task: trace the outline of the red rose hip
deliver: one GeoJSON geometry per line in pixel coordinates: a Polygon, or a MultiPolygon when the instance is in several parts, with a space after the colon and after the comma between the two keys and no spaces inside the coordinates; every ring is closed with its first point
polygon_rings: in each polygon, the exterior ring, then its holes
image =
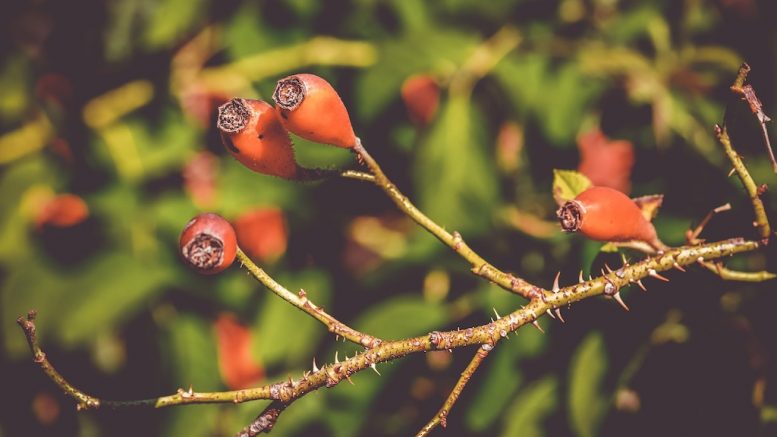
{"type": "Polygon", "coordinates": [[[276,113],[270,105],[260,100],[234,98],[219,107],[217,125],[221,135],[222,142],[231,155],[248,168],[256,172],[288,179],[296,179],[299,169],[295,159],[292,143],[287,131],[281,123],[276,113]]]}
{"type": "Polygon", "coordinates": [[[179,245],[182,257],[199,272],[205,274],[216,274],[228,268],[233,262],[236,256],[237,249],[236,234],[229,222],[219,215],[211,213],[203,213],[195,217],[187,223],[180,237],[179,245]]]}
{"type": "Polygon", "coordinates": [[[279,80],[272,97],[276,104],[276,109],[284,126],[292,133],[311,141],[347,148],[355,147],[357,139],[354,133],[347,110],[338,94],[328,82],[322,78],[311,74],[297,74],[279,80]]]}

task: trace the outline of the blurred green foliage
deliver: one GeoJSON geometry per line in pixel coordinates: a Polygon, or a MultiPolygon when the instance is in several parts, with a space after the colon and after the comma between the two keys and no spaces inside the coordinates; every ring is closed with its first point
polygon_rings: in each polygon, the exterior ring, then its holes
{"type": "MultiPolygon", "coordinates": [[[[298,184],[250,173],[221,149],[213,124],[216,105],[232,95],[268,99],[278,78],[307,70],[328,78],[346,102],[358,135],[388,173],[422,210],[447,229],[461,231],[470,244],[496,265],[547,287],[559,269],[564,283],[620,259],[600,252],[600,244],[541,230],[554,225],[553,170],[577,168],[576,137],[595,128],[634,144],[633,195],[664,193],[666,200],[655,226],[668,244],[682,244],[685,230],[713,207],[731,200],[736,211],[712,223],[705,238],[751,235],[748,205],[712,136],[711,124],[722,121],[729,83],[745,57],[753,67],[752,79],[768,113],[776,104],[777,30],[764,18],[777,15],[769,0],[708,1],[590,0],[423,1],[351,0],[236,1],[116,0],[109,2],[3,2],[0,71],[0,383],[13,389],[14,402],[0,413],[0,435],[231,435],[251,420],[266,403],[196,406],[128,414],[103,412],[75,417],[68,399],[55,397],[55,407],[41,407],[38,398],[57,389],[34,371],[15,317],[35,307],[42,342],[64,374],[93,394],[108,398],[146,398],[193,385],[196,390],[224,390],[213,323],[219,312],[234,312],[250,331],[253,356],[272,382],[309,369],[314,356],[319,365],[358,351],[354,345],[335,342],[322,326],[254,283],[237,265],[218,277],[201,277],[187,270],[177,258],[177,235],[192,215],[208,209],[233,220],[252,208],[275,205],[285,211],[290,237],[286,255],[264,267],[284,285],[307,295],[337,318],[371,334],[391,339],[486,323],[496,307],[503,315],[522,303],[520,299],[475,281],[462,261],[400,216],[376,188],[354,180],[298,184]],[[429,126],[414,126],[405,112],[400,89],[413,74],[430,75],[441,88],[440,108],[429,126]],[[86,221],[65,229],[37,223],[44,206],[60,193],[77,193],[90,208],[86,221]],[[216,159],[209,171],[191,167],[204,150],[216,159]],[[519,127],[514,143],[499,138],[505,122],[519,127]],[[505,219],[511,210],[532,223],[505,219]]],[[[629,319],[607,302],[584,303],[566,313],[567,326],[517,332],[489,356],[450,415],[448,433],[507,436],[672,434],[657,424],[673,422],[677,433],[767,435],[774,427],[775,390],[759,393],[753,381],[777,376],[765,356],[777,354],[770,335],[777,327],[765,309],[776,303],[763,286],[722,284],[706,272],[691,272],[647,297],[635,294],[629,319]],[[670,308],[688,315],[691,340],[680,341],[681,351],[657,345],[630,387],[644,396],[643,411],[626,412],[613,402],[615,380],[670,308]],[[682,372],[660,372],[667,359],[711,367],[710,375],[734,375],[716,399],[705,394],[716,380],[694,380],[682,372]],[[705,415],[689,419],[673,413],[691,404],[705,415]],[[710,351],[726,357],[712,362],[692,361],[710,351]],[[742,337],[755,346],[741,350],[742,337]]],[[[303,397],[283,414],[273,435],[406,435],[416,432],[441,404],[472,351],[459,350],[446,360],[416,355],[352,377],[355,382],[303,397]]],[[[759,183],[774,180],[747,108],[729,111],[730,121],[743,120],[735,143],[759,183]]],[[[356,167],[349,152],[294,138],[298,159],[305,167],[356,167]]],[[[771,252],[736,261],[737,269],[776,267],[771,252]]],[[[774,207],[776,194],[765,195],[766,207],[774,207]]]]}

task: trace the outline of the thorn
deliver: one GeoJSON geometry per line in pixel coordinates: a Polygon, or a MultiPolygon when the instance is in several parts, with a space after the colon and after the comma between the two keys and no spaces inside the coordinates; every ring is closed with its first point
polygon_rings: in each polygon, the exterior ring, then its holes
{"type": "Polygon", "coordinates": [[[339,363],[338,351],[336,351],[335,354],[335,363],[339,363]]]}
{"type": "Polygon", "coordinates": [[[495,316],[496,314],[497,319],[501,319],[501,316],[500,316],[495,308],[492,308],[494,312],[495,316]]]}
{"type": "Polygon", "coordinates": [[[380,376],[382,376],[379,371],[378,371],[375,363],[372,363],[370,366],[374,372],[378,374],[380,376]]]}
{"type": "Polygon", "coordinates": [[[673,265],[674,268],[682,272],[686,272],[686,269],[676,262],[674,262],[673,265]]]}
{"type": "Polygon", "coordinates": [[[313,366],[312,368],[314,373],[319,371],[319,367],[318,369],[314,356],[313,361],[313,366]]]}
{"type": "Polygon", "coordinates": [[[732,168],[729,172],[727,176],[728,177],[729,177],[733,176],[736,172],[736,168],[732,168]]]}
{"type": "Polygon", "coordinates": [[[588,277],[588,281],[591,281],[593,279],[591,275],[589,273],[588,277]]]}
{"type": "Polygon", "coordinates": [[[649,276],[650,276],[663,281],[665,282],[669,282],[669,279],[661,275],[654,269],[649,269],[648,272],[649,276]]]}
{"type": "Polygon", "coordinates": [[[628,267],[630,265],[627,259],[625,254],[621,253],[621,257],[623,265],[623,266],[628,267]]]}
{"type": "Polygon", "coordinates": [[[604,265],[608,273],[613,273],[613,271],[606,262],[605,264],[604,262],[604,265]]]}
{"type": "Polygon", "coordinates": [[[349,375],[348,376],[347,372],[345,376],[347,380],[351,385],[355,385],[352,380],[351,380],[349,375]]]}
{"type": "Polygon", "coordinates": [[[545,332],[541,327],[537,321],[535,319],[533,322],[532,320],[532,325],[542,333],[544,334],[545,332]]]}
{"type": "Polygon", "coordinates": [[[559,286],[560,270],[556,275],[553,284],[552,290],[555,294],[556,293],[559,291],[559,286]]]}
{"type": "Polygon", "coordinates": [[[643,291],[647,291],[647,289],[640,279],[640,280],[635,281],[638,285],[643,291]]]}
{"type": "Polygon", "coordinates": [[[555,317],[549,308],[548,310],[547,308],[546,312],[551,318],[555,319],[555,317]]]}
{"type": "Polygon", "coordinates": [[[583,276],[583,271],[581,270],[580,269],[579,274],[578,282],[581,283],[585,282],[583,276]]]}
{"type": "Polygon", "coordinates": [[[557,308],[556,307],[555,312],[559,320],[563,323],[565,323],[564,317],[563,319],[560,309],[561,308],[557,308]]]}
{"type": "Polygon", "coordinates": [[[614,294],[613,297],[621,306],[625,311],[630,311],[628,306],[625,303],[622,298],[620,294],[620,292],[618,292],[614,294]]]}

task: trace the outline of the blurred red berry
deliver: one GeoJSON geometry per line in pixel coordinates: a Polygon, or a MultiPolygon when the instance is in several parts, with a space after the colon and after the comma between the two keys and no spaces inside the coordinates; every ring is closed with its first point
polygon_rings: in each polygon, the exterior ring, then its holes
{"type": "Polygon", "coordinates": [[[222,379],[227,387],[232,390],[237,390],[249,387],[260,381],[264,376],[264,369],[253,359],[251,351],[252,347],[251,332],[247,327],[238,322],[233,314],[221,313],[213,325],[217,339],[218,363],[222,379]]]}
{"type": "Polygon", "coordinates": [[[433,120],[437,112],[440,96],[440,88],[438,83],[432,76],[426,75],[414,75],[407,78],[404,82],[401,89],[401,95],[409,117],[414,124],[421,126],[426,126],[433,120]]]}
{"type": "Polygon", "coordinates": [[[234,222],[238,240],[240,246],[250,257],[266,262],[271,262],[276,260],[285,253],[287,246],[288,234],[284,215],[280,209],[273,207],[265,207],[252,209],[240,214],[234,222]]]}
{"type": "Polygon", "coordinates": [[[631,185],[631,172],[634,162],[633,144],[629,141],[624,140],[610,141],[600,130],[596,129],[581,135],[578,139],[578,147],[580,151],[581,161],[578,170],[590,179],[594,185],[608,187],[618,190],[626,194],[630,193],[631,185]]]}
{"type": "Polygon", "coordinates": [[[207,151],[201,151],[191,158],[185,165],[183,170],[184,188],[187,193],[198,208],[206,208],[210,207],[214,204],[217,192],[216,185],[216,180],[218,173],[218,158],[213,154],[207,151]]]}
{"type": "Polygon", "coordinates": [[[38,227],[48,226],[60,228],[72,227],[86,220],[89,216],[89,210],[87,205],[82,198],[74,194],[65,193],[57,196],[45,203],[35,218],[35,222],[38,227]]]}

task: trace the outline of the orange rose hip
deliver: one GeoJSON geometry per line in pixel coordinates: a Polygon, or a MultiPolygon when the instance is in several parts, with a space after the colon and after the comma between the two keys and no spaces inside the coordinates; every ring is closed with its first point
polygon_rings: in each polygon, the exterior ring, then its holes
{"type": "Polygon", "coordinates": [[[284,126],[291,132],[311,141],[347,148],[353,148],[357,141],[350,120],[348,112],[338,94],[330,84],[322,78],[311,74],[297,74],[281,79],[277,84],[272,97],[276,104],[276,109],[284,126]]]}
{"type": "Polygon", "coordinates": [[[221,135],[222,142],[231,155],[248,168],[256,172],[289,179],[295,179],[298,174],[298,166],[295,159],[292,143],[287,131],[281,123],[276,113],[270,105],[260,100],[234,98],[219,107],[217,125],[221,135]]]}
{"type": "Polygon", "coordinates": [[[620,242],[634,240],[644,241],[657,250],[663,250],[666,246],[658,239],[654,226],[644,216],[641,210],[634,201],[620,191],[606,187],[591,187],[581,193],[573,200],[567,202],[556,212],[564,232],[579,232],[589,238],[598,241],[611,241],[620,242]]]}

